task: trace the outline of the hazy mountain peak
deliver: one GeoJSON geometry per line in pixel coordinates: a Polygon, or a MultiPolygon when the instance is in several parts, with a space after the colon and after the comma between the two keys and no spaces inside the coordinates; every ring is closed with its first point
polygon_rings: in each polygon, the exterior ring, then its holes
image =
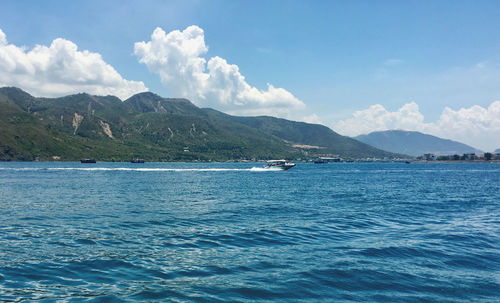
{"type": "Polygon", "coordinates": [[[355,137],[357,140],[384,150],[393,152],[406,154],[414,156],[419,156],[425,153],[432,153],[438,155],[445,155],[471,153],[479,153],[483,152],[475,148],[459,142],[447,139],[440,138],[432,135],[426,134],[416,131],[394,130],[389,130],[385,131],[378,131],[355,137]]]}

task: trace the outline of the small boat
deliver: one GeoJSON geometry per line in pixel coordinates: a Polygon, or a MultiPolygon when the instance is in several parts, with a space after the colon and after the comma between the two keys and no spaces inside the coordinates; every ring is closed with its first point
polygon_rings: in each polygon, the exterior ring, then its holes
{"type": "Polygon", "coordinates": [[[317,164],[325,164],[329,162],[327,161],[326,161],[323,159],[317,158],[319,159],[314,160],[314,163],[317,164]]]}
{"type": "Polygon", "coordinates": [[[316,164],[324,164],[332,162],[340,162],[343,160],[339,157],[319,157],[313,162],[316,164]]]}
{"type": "Polygon", "coordinates": [[[266,165],[262,168],[269,169],[271,169],[278,168],[283,170],[287,170],[295,166],[296,166],[296,164],[288,162],[285,161],[287,160],[268,160],[266,165]]]}
{"type": "Polygon", "coordinates": [[[80,162],[83,163],[96,163],[96,160],[92,158],[87,158],[85,159],[81,159],[80,162]]]}
{"type": "Polygon", "coordinates": [[[132,158],[131,163],[144,163],[146,162],[142,159],[133,159],[132,158]]]}

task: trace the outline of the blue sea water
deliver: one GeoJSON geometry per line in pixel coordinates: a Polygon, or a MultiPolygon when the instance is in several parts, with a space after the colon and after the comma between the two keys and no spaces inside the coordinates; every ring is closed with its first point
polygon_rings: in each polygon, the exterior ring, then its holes
{"type": "Polygon", "coordinates": [[[36,301],[149,302],[259,302],[263,301],[392,302],[500,302],[500,164],[426,164],[376,163],[300,164],[288,171],[260,171],[251,163],[147,163],[143,164],[111,163],[84,164],[76,163],[0,163],[0,302],[36,301]]]}

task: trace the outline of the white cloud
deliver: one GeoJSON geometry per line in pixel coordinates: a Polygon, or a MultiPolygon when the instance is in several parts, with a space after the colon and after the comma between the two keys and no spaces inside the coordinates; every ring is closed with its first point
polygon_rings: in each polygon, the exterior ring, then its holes
{"type": "Polygon", "coordinates": [[[209,49],[205,44],[203,30],[197,26],[189,26],[183,31],[176,30],[167,34],[162,28],[156,28],[151,36],[151,40],[147,42],[136,42],[134,50],[140,62],[146,64],[150,71],[159,75],[162,83],[181,96],[189,99],[200,106],[212,107],[232,114],[245,115],[259,115],[266,114],[277,116],[288,117],[293,111],[305,108],[304,103],[287,90],[268,84],[266,90],[260,90],[248,84],[236,65],[230,64],[224,59],[217,56],[207,60],[203,57],[209,49]]]}
{"type": "Polygon", "coordinates": [[[423,124],[424,116],[419,112],[419,108],[416,103],[412,102],[407,104],[406,104],[397,111],[393,112],[387,111],[382,105],[378,104],[372,105],[367,109],[354,112],[353,117],[349,119],[339,121],[334,128],[339,132],[346,135],[353,136],[374,131],[393,129],[399,128],[404,129],[415,129],[423,124]]]}
{"type": "Polygon", "coordinates": [[[375,131],[379,131],[393,129],[399,129],[419,131],[425,133],[462,142],[486,151],[492,151],[500,147],[500,101],[494,101],[487,109],[477,105],[467,108],[462,108],[456,111],[448,107],[444,109],[438,121],[429,123],[424,123],[424,116],[420,113],[418,105],[414,102],[406,104],[396,111],[392,112],[388,111],[380,104],[373,105],[366,109],[355,112],[351,118],[337,122],[332,128],[343,135],[354,136],[375,131]]]}
{"type": "Polygon", "coordinates": [[[7,43],[6,36],[4,32],[0,29],[0,46],[6,45],[7,43]]]}
{"type": "Polygon", "coordinates": [[[313,114],[303,117],[302,120],[303,122],[315,124],[324,124],[318,115],[313,113],[313,114]]]}
{"type": "Polygon", "coordinates": [[[140,92],[148,91],[143,82],[126,80],[110,65],[103,60],[100,54],[87,51],[79,51],[75,43],[61,38],[54,39],[50,46],[37,45],[30,51],[7,42],[6,36],[0,28],[0,86],[17,86],[37,96],[52,97],[82,92],[99,95],[115,95],[123,99],[140,92]]]}

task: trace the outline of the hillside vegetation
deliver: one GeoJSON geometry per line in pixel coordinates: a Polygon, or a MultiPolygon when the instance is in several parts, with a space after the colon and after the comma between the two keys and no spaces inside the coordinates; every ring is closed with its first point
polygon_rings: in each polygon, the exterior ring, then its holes
{"type": "Polygon", "coordinates": [[[0,160],[55,160],[72,161],[91,157],[101,161],[127,161],[133,158],[142,158],[148,161],[216,161],[246,159],[263,159],[276,158],[301,159],[331,154],[339,155],[346,158],[383,157],[393,158],[398,155],[380,150],[350,138],[342,136],[324,126],[269,117],[235,117],[210,109],[201,109],[185,99],[164,98],[149,92],[137,94],[124,101],[112,96],[95,96],[84,93],[57,98],[36,98],[18,88],[6,87],[0,89],[0,160]]]}

